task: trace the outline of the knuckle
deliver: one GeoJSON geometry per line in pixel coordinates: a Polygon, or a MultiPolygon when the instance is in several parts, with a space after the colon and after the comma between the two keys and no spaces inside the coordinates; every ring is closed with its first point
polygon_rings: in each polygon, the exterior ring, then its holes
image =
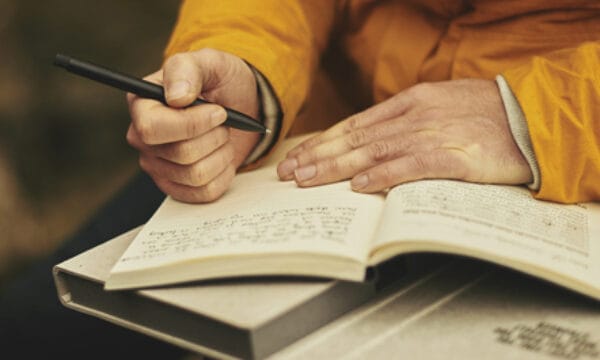
{"type": "Polygon", "coordinates": [[[136,143],[136,137],[134,133],[134,130],[130,127],[126,133],[126,139],[127,143],[133,147],[135,147],[136,143]]]}
{"type": "Polygon", "coordinates": [[[202,59],[203,62],[211,65],[223,63],[224,59],[225,60],[223,52],[216,50],[212,48],[202,48],[194,53],[197,59],[202,59]]]}
{"type": "Polygon", "coordinates": [[[172,197],[176,200],[186,203],[200,203],[204,202],[202,198],[198,194],[198,192],[192,189],[186,188],[182,188],[177,184],[165,184],[163,192],[164,192],[172,197]]]}
{"type": "Polygon", "coordinates": [[[344,128],[344,133],[350,133],[360,129],[360,120],[357,116],[353,116],[349,118],[346,120],[344,128]]]}
{"type": "Polygon", "coordinates": [[[410,158],[414,169],[417,175],[418,173],[419,177],[421,177],[426,176],[430,171],[429,167],[429,163],[425,157],[426,156],[424,156],[420,154],[414,154],[410,158]]]}
{"type": "Polygon", "coordinates": [[[349,146],[353,149],[355,149],[365,144],[367,140],[367,131],[364,129],[358,129],[348,134],[347,141],[347,142],[349,146]]]}
{"type": "Polygon", "coordinates": [[[137,132],[141,141],[146,144],[150,144],[154,141],[155,133],[151,118],[147,118],[142,120],[136,121],[134,124],[135,129],[137,132]]]}
{"type": "Polygon", "coordinates": [[[199,190],[201,198],[204,200],[202,201],[210,202],[214,201],[221,197],[225,191],[227,187],[217,181],[212,181],[204,186],[199,190]]]}
{"type": "Polygon", "coordinates": [[[201,186],[206,183],[207,171],[206,166],[201,162],[197,163],[197,164],[190,166],[189,171],[187,171],[187,183],[192,186],[201,186]]]}
{"type": "Polygon", "coordinates": [[[188,112],[184,111],[183,114],[185,114],[184,121],[185,121],[186,137],[189,139],[201,134],[203,131],[201,124],[196,117],[192,115],[188,112]]]}
{"type": "Polygon", "coordinates": [[[376,141],[376,142],[369,144],[367,148],[368,153],[370,158],[375,162],[380,162],[387,159],[390,153],[390,148],[389,144],[385,141],[376,141]]]}
{"type": "Polygon", "coordinates": [[[319,156],[317,152],[312,149],[308,149],[304,151],[295,156],[295,157],[298,162],[300,166],[315,162],[319,160],[319,156]]]}
{"type": "Polygon", "coordinates": [[[174,143],[170,152],[170,157],[172,161],[177,163],[181,165],[188,165],[193,163],[197,160],[195,156],[195,152],[193,146],[188,142],[184,141],[175,144],[174,143]]]}
{"type": "Polygon", "coordinates": [[[204,201],[208,202],[212,202],[216,200],[220,197],[222,193],[214,186],[210,186],[212,185],[210,183],[209,186],[205,187],[203,191],[202,192],[202,197],[204,201]]]}
{"type": "Polygon", "coordinates": [[[340,170],[340,166],[339,161],[335,158],[325,159],[321,164],[321,169],[325,172],[329,172],[335,174],[339,172],[340,170]]]}
{"type": "Polygon", "coordinates": [[[186,134],[189,138],[195,137],[206,133],[214,128],[207,113],[207,109],[202,106],[180,110],[180,113],[185,124],[186,134]]]}
{"type": "Polygon", "coordinates": [[[362,171],[365,167],[364,160],[359,157],[354,156],[347,158],[347,159],[344,167],[348,170],[346,171],[351,171],[352,173],[356,173],[362,171]]]}
{"type": "Polygon", "coordinates": [[[378,181],[384,184],[390,184],[393,182],[394,176],[392,169],[390,164],[386,164],[386,165],[382,167],[380,173],[373,177],[375,178],[379,177],[378,181]]]}
{"type": "Polygon", "coordinates": [[[220,177],[216,180],[208,184],[210,195],[211,193],[210,201],[218,200],[222,195],[226,192],[230,186],[235,176],[236,172],[236,168],[232,165],[229,165],[224,171],[220,177]]]}
{"type": "Polygon", "coordinates": [[[175,68],[188,61],[189,61],[189,54],[185,53],[177,53],[168,58],[165,64],[165,68],[175,68]]]}

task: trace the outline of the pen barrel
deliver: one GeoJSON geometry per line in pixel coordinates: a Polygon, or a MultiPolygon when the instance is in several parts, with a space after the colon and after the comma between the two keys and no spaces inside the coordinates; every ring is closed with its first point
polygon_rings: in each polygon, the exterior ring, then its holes
{"type": "Polygon", "coordinates": [[[61,55],[56,55],[55,64],[64,68],[68,71],[105,84],[137,95],[141,97],[154,99],[164,102],[164,90],[161,86],[143,80],[137,79],[110,69],[91,63],[82,61],[61,55]]]}
{"type": "MultiPolygon", "coordinates": [[[[157,100],[166,104],[164,89],[162,86],[115,71],[95,64],[75,59],[58,53],[55,58],[54,64],[63,68],[70,72],[99,82],[137,95],[141,97],[157,100]]],[[[265,133],[267,130],[263,124],[248,116],[242,113],[229,108],[225,108],[228,115],[224,125],[242,130],[265,133]]],[[[200,99],[196,99],[190,106],[210,103],[210,102],[200,99]]]]}

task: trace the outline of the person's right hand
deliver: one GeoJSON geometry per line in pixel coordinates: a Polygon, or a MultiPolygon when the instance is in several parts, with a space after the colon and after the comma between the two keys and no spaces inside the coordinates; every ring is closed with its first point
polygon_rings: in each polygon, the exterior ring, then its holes
{"type": "Polygon", "coordinates": [[[193,52],[177,54],[169,58],[162,69],[148,76],[146,80],[164,85],[168,106],[154,100],[141,98],[132,94],[127,95],[131,120],[127,136],[128,143],[138,150],[140,167],[151,176],[161,190],[175,199],[186,202],[208,202],[217,199],[228,189],[237,169],[243,162],[259,140],[258,134],[220,126],[226,120],[226,113],[222,106],[230,107],[256,119],[259,107],[256,79],[250,67],[242,60],[234,55],[210,49],[205,49],[193,52]],[[214,103],[185,108],[199,97],[214,103]]]}

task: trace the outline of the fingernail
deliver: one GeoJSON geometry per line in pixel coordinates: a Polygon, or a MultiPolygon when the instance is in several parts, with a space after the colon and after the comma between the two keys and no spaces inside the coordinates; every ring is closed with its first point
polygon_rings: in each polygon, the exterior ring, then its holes
{"type": "Polygon", "coordinates": [[[297,169],[294,172],[296,180],[302,182],[313,178],[316,174],[316,170],[317,170],[315,165],[311,165],[297,169]]]}
{"type": "Polygon", "coordinates": [[[226,119],[227,115],[226,111],[223,108],[219,107],[218,108],[211,112],[209,116],[210,116],[211,123],[214,127],[220,124],[226,119]]]}
{"type": "Polygon", "coordinates": [[[351,186],[353,190],[359,190],[364,188],[368,185],[369,179],[368,180],[368,175],[364,174],[362,174],[358,176],[353,178],[351,182],[351,186]]]}
{"type": "Polygon", "coordinates": [[[279,167],[282,177],[283,178],[287,178],[291,175],[292,175],[294,171],[298,166],[298,161],[294,158],[290,158],[286,159],[282,162],[281,163],[279,167]]]}
{"type": "Polygon", "coordinates": [[[190,89],[190,84],[186,81],[182,80],[182,81],[175,82],[172,86],[169,87],[167,93],[167,97],[172,100],[178,99],[183,97],[187,95],[189,93],[190,89]]]}

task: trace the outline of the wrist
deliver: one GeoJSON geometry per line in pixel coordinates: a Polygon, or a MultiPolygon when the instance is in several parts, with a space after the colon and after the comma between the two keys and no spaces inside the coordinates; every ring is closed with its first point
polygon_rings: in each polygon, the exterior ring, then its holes
{"type": "Polygon", "coordinates": [[[256,80],[257,88],[258,110],[258,115],[257,120],[263,123],[270,132],[262,135],[256,145],[243,162],[242,166],[246,166],[255,162],[268,152],[277,141],[280,131],[282,116],[281,107],[272,87],[266,78],[255,68],[251,64],[246,63],[253,73],[256,80]]]}
{"type": "Polygon", "coordinates": [[[533,181],[526,185],[532,190],[538,190],[540,187],[540,173],[537,160],[533,149],[525,116],[516,97],[513,93],[505,79],[501,75],[497,75],[496,80],[507,116],[510,130],[515,141],[518,147],[529,166],[533,177],[533,181]]]}

